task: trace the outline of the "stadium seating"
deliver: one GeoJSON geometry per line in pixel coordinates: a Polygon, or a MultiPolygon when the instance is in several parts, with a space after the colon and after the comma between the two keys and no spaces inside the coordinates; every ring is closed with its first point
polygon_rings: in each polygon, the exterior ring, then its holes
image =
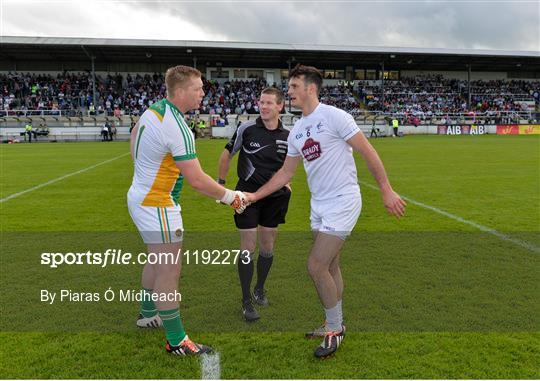
{"type": "MultiPolygon", "coordinates": [[[[526,112],[534,111],[540,103],[540,81],[493,80],[487,81],[477,80],[471,82],[471,107],[467,105],[468,97],[466,80],[446,79],[439,75],[424,75],[411,78],[385,81],[383,98],[379,81],[357,81],[357,85],[345,84],[324,87],[320,96],[322,102],[344,109],[355,116],[360,123],[371,124],[372,118],[377,116],[377,123],[386,123],[385,117],[399,117],[401,124],[433,124],[480,120],[487,123],[508,123],[526,119],[526,112]]],[[[76,124],[88,126],[97,126],[110,119],[127,126],[151,105],[165,96],[164,74],[112,74],[96,76],[96,91],[98,102],[94,105],[91,75],[87,73],[50,75],[23,73],[0,74],[0,125],[5,126],[15,123],[43,121],[49,124],[70,126],[76,124]],[[25,120],[11,119],[30,117],[25,120]]],[[[189,114],[200,114],[209,126],[228,115],[257,115],[259,111],[256,100],[261,90],[268,85],[264,79],[254,78],[249,80],[213,81],[203,80],[205,96],[199,110],[189,114]]],[[[286,92],[287,81],[281,83],[282,89],[286,92]]]]}
{"type": "Polygon", "coordinates": [[[485,81],[481,80],[471,81],[471,105],[468,107],[468,87],[466,81],[454,79],[445,79],[441,76],[419,76],[412,78],[404,78],[398,81],[385,81],[384,88],[384,98],[381,92],[381,86],[379,81],[360,83],[357,89],[357,94],[369,110],[376,113],[397,115],[404,122],[413,124],[445,122],[449,119],[458,121],[466,117],[480,118],[487,122],[496,121],[504,122],[519,121],[528,112],[534,111],[540,103],[540,81],[521,81],[509,80],[485,81]]]}

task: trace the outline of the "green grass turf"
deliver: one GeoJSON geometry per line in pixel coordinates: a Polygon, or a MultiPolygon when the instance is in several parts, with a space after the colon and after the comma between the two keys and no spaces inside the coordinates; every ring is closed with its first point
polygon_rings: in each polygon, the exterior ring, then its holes
{"type": "MultiPolygon", "coordinates": [[[[309,194],[303,169],[299,168],[293,183],[293,196],[286,221],[277,242],[275,263],[268,285],[272,306],[261,310],[262,321],[248,326],[240,320],[238,283],[235,266],[185,265],[181,282],[182,312],[189,334],[214,346],[220,351],[223,378],[539,378],[540,326],[539,254],[418,206],[410,204],[405,218],[399,221],[386,215],[377,191],[364,186],[362,215],[343,251],[342,265],[346,288],[344,307],[348,335],[336,357],[322,363],[311,356],[317,342],[304,340],[301,333],[321,323],[323,316],[305,266],[309,245],[309,194]]],[[[110,247],[136,252],[145,250],[126,209],[125,195],[133,173],[129,156],[123,157],[0,204],[2,251],[0,258],[1,312],[0,375],[9,378],[199,378],[201,369],[197,360],[172,358],[162,353],[162,332],[137,332],[131,319],[137,314],[137,303],[39,303],[39,289],[103,292],[107,287],[137,289],[140,266],[67,266],[52,270],[38,263],[42,251],[100,251],[110,247]]],[[[384,161],[394,188],[406,196],[540,247],[540,139],[532,136],[420,136],[372,141],[384,161]]],[[[1,198],[124,154],[129,149],[126,142],[101,143],[0,145],[1,198]]],[[[182,196],[186,249],[234,249],[238,243],[230,210],[197,194],[186,184],[182,196]]],[[[197,145],[202,167],[214,177],[224,141],[198,140],[197,145]]],[[[362,161],[358,158],[359,180],[374,184],[362,161]]],[[[234,184],[235,172],[231,171],[228,184],[234,184]]]]}

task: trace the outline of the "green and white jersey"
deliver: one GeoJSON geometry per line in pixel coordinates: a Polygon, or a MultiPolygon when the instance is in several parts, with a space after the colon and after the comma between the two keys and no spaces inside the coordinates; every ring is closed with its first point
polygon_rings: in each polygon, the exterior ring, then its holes
{"type": "Polygon", "coordinates": [[[138,202],[143,206],[164,207],[178,205],[180,193],[184,178],[174,162],[184,160],[191,160],[196,158],[195,141],[192,133],[184,119],[184,115],[179,111],[177,107],[165,98],[153,105],[143,113],[139,121],[139,125],[134,148],[134,174],[132,184],[128,193],[128,199],[138,202]]]}

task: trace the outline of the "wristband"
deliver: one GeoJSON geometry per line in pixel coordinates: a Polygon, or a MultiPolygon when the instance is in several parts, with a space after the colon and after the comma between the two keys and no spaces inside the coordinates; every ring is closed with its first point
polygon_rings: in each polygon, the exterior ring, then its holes
{"type": "Polygon", "coordinates": [[[220,202],[225,203],[223,204],[231,205],[233,202],[235,198],[235,192],[229,189],[225,189],[225,193],[221,199],[220,198],[220,202]]]}
{"type": "Polygon", "coordinates": [[[217,179],[217,183],[221,185],[225,185],[226,184],[226,180],[219,178],[217,179]]]}

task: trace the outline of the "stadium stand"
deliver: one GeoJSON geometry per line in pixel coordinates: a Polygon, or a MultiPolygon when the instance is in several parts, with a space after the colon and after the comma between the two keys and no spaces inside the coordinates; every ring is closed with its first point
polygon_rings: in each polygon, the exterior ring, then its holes
{"type": "Polygon", "coordinates": [[[321,102],[343,109],[350,113],[351,115],[356,116],[362,114],[362,110],[359,102],[357,97],[356,97],[352,86],[342,85],[335,86],[324,86],[321,92],[320,97],[321,102]]]}
{"type": "Polygon", "coordinates": [[[499,119],[533,110],[540,102],[540,82],[536,81],[485,81],[479,80],[471,82],[471,105],[468,105],[467,95],[468,87],[465,80],[446,79],[440,76],[422,76],[411,78],[405,78],[398,81],[389,81],[384,84],[384,98],[381,85],[364,85],[360,83],[357,91],[369,110],[382,113],[397,114],[401,116],[410,115],[423,121],[427,119],[431,121],[435,117],[442,117],[452,114],[460,114],[469,115],[473,113],[478,117],[493,119],[499,119]]]}
{"type": "MultiPolygon", "coordinates": [[[[0,88],[2,89],[0,111],[4,116],[17,115],[31,116],[36,115],[46,116],[51,115],[81,116],[86,115],[91,116],[98,115],[113,116],[132,115],[139,116],[150,106],[165,96],[164,74],[143,75],[128,73],[103,76],[96,75],[97,102],[93,102],[91,76],[87,73],[65,73],[54,76],[49,74],[9,73],[0,75],[0,88]]],[[[199,110],[201,114],[247,114],[258,114],[257,97],[261,90],[268,85],[265,79],[256,78],[248,81],[235,80],[222,83],[204,79],[205,97],[199,110]]]]}
{"type": "MultiPolygon", "coordinates": [[[[200,108],[188,116],[211,127],[211,135],[223,137],[230,135],[238,123],[256,117],[258,113],[256,98],[261,89],[269,85],[281,87],[286,93],[288,70],[297,63],[317,66],[324,71],[324,87],[320,95],[320,101],[343,109],[354,115],[358,124],[369,131],[374,124],[383,134],[392,119],[398,119],[400,126],[418,126],[414,133],[431,130],[438,125],[463,124],[536,123],[540,118],[540,60],[535,52],[513,52],[431,49],[404,49],[397,51],[387,48],[345,47],[343,51],[317,45],[253,44],[219,42],[159,41],[104,40],[99,39],[5,37],[0,44],[0,131],[2,138],[18,136],[28,122],[50,128],[50,135],[40,135],[37,140],[98,139],[101,127],[106,121],[118,128],[118,139],[129,137],[129,128],[148,107],[165,96],[163,71],[174,64],[196,65],[203,73],[205,96],[200,108]],[[95,59],[95,71],[89,70],[91,58],[95,59]]],[[[286,103],[282,118],[286,125],[291,125],[300,113],[286,103]]]]}
{"type": "MultiPolygon", "coordinates": [[[[343,109],[356,116],[363,113],[358,99],[364,102],[367,110],[389,114],[410,114],[423,120],[454,114],[475,112],[488,117],[496,117],[504,113],[529,111],[529,104],[540,104],[540,82],[512,81],[473,81],[471,89],[472,107],[467,106],[465,81],[444,79],[440,76],[427,77],[403,78],[398,81],[387,81],[384,86],[384,102],[381,93],[381,86],[358,81],[356,93],[347,85],[326,86],[321,93],[321,101],[343,109]]],[[[93,105],[91,80],[88,74],[63,74],[53,75],[17,74],[0,74],[0,81],[2,89],[0,111],[1,115],[50,116],[60,115],[75,116],[108,116],[139,115],[151,105],[164,97],[165,91],[163,74],[118,74],[96,77],[98,100],[97,105],[93,105]]],[[[205,97],[199,110],[199,114],[258,114],[257,94],[268,85],[265,79],[257,78],[248,81],[236,80],[222,82],[204,80],[205,97]]]]}

